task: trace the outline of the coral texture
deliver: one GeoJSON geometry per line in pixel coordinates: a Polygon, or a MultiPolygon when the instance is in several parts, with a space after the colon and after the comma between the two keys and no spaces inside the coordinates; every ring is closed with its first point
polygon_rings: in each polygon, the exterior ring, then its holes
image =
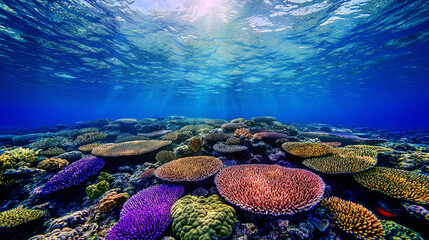
{"type": "Polygon", "coordinates": [[[79,145],[82,145],[92,143],[96,141],[102,140],[106,138],[107,136],[107,134],[106,133],[96,132],[88,132],[90,133],[85,133],[81,135],[77,136],[76,140],[75,138],[75,143],[79,145]]]}
{"type": "Polygon", "coordinates": [[[234,136],[239,138],[241,137],[250,138],[248,139],[252,138],[252,135],[248,129],[244,128],[239,128],[234,131],[234,136]]]}
{"type": "Polygon", "coordinates": [[[364,171],[375,166],[377,162],[376,156],[377,152],[370,150],[357,150],[345,148],[338,148],[332,150],[332,154],[327,155],[319,157],[306,159],[303,162],[304,165],[317,171],[330,174],[353,173],[364,171]]]}
{"type": "Polygon", "coordinates": [[[192,150],[193,152],[197,152],[201,150],[203,144],[203,140],[199,137],[197,136],[193,136],[195,137],[190,138],[188,144],[188,145],[192,150]]]}
{"type": "Polygon", "coordinates": [[[95,157],[91,156],[77,161],[71,164],[66,168],[55,175],[43,186],[42,186],[40,190],[42,195],[49,194],[56,191],[75,185],[77,185],[83,182],[88,178],[98,173],[103,167],[105,163],[102,159],[95,157]]]}
{"type": "Polygon", "coordinates": [[[91,144],[87,144],[79,147],[79,150],[83,152],[88,153],[92,151],[92,149],[103,144],[99,143],[89,143],[91,144]]]}
{"type": "Polygon", "coordinates": [[[111,213],[116,206],[120,210],[129,197],[128,193],[123,193],[111,192],[107,194],[98,202],[97,208],[104,213],[111,213]]]}
{"type": "Polygon", "coordinates": [[[344,145],[361,144],[367,144],[369,145],[383,143],[387,141],[383,139],[377,139],[363,138],[353,135],[346,133],[332,132],[328,133],[322,132],[304,132],[300,134],[307,137],[308,137],[321,139],[320,140],[320,141],[325,142],[340,142],[344,145]]]}
{"type": "Polygon", "coordinates": [[[287,142],[283,144],[282,143],[282,148],[287,152],[295,156],[302,157],[302,158],[315,157],[322,156],[331,153],[331,152],[333,148],[330,146],[323,144],[318,143],[296,142],[287,142]]]}
{"type": "Polygon", "coordinates": [[[328,198],[322,199],[321,204],[332,212],[333,215],[338,226],[343,230],[354,235],[359,239],[372,240],[380,240],[384,239],[385,234],[382,225],[377,217],[370,211],[361,205],[335,197],[328,198]]]}
{"type": "Polygon", "coordinates": [[[156,177],[166,181],[174,182],[187,181],[196,181],[205,179],[217,173],[221,169],[223,165],[222,161],[217,158],[206,156],[196,156],[194,157],[188,157],[177,159],[165,164],[160,167],[156,169],[155,173],[156,177]]]}
{"type": "Polygon", "coordinates": [[[209,134],[205,136],[205,140],[209,142],[216,142],[223,141],[227,140],[229,136],[227,134],[223,133],[211,133],[213,134],[209,134]]]}
{"type": "Polygon", "coordinates": [[[156,161],[162,164],[169,162],[173,160],[177,159],[177,157],[175,153],[171,151],[167,150],[163,150],[163,151],[158,152],[155,157],[156,161]]]}
{"type": "Polygon", "coordinates": [[[382,167],[375,167],[364,172],[354,174],[354,179],[361,184],[369,189],[379,191],[389,196],[422,204],[429,204],[429,175],[420,174],[404,170],[382,167]]]}
{"type": "Polygon", "coordinates": [[[92,150],[92,154],[97,156],[108,157],[132,156],[140,155],[151,152],[155,151],[172,143],[170,141],[152,140],[137,140],[139,141],[134,141],[119,143],[112,143],[104,144],[100,146],[96,147],[92,150]]]}
{"type": "Polygon", "coordinates": [[[323,180],[317,175],[309,171],[301,169],[286,168],[276,165],[248,164],[250,165],[240,165],[227,167],[218,173],[215,179],[216,186],[222,196],[229,202],[253,213],[277,215],[292,214],[310,209],[321,200],[325,187],[323,180]]]}
{"type": "Polygon", "coordinates": [[[209,197],[199,197],[187,195],[178,200],[171,208],[171,214],[173,219],[172,228],[174,233],[180,237],[180,239],[201,240],[221,239],[230,236],[238,220],[235,211],[231,206],[224,204],[218,195],[213,195],[209,197]]]}
{"type": "Polygon", "coordinates": [[[157,239],[165,230],[172,220],[170,212],[171,207],[184,193],[184,186],[177,184],[164,184],[150,187],[139,192],[128,200],[123,206],[118,223],[112,228],[106,237],[105,240],[121,239],[125,240],[130,239],[157,239]]]}
{"type": "Polygon", "coordinates": [[[6,211],[0,213],[0,227],[13,227],[32,221],[40,218],[44,216],[45,212],[41,210],[37,210],[27,209],[22,207],[18,207],[13,209],[6,211]]]}
{"type": "Polygon", "coordinates": [[[86,192],[89,198],[89,199],[93,200],[96,199],[101,196],[107,191],[110,189],[110,185],[109,184],[106,180],[102,180],[96,184],[89,185],[86,189],[86,192]]]}
{"type": "Polygon", "coordinates": [[[222,143],[218,143],[213,146],[213,148],[214,150],[219,153],[227,153],[225,154],[232,153],[236,153],[246,151],[249,149],[245,146],[237,145],[227,145],[222,143]]]}
{"type": "Polygon", "coordinates": [[[274,141],[278,139],[286,138],[288,137],[287,135],[283,133],[273,132],[258,132],[260,133],[256,133],[253,135],[253,139],[257,140],[266,141],[274,141]]]}
{"type": "Polygon", "coordinates": [[[40,162],[37,166],[37,168],[49,171],[56,171],[61,169],[69,164],[69,162],[68,161],[63,159],[51,158],[52,159],[47,159],[40,162]]]}
{"type": "Polygon", "coordinates": [[[380,220],[381,223],[385,232],[385,235],[386,239],[390,240],[390,239],[394,240],[398,239],[405,240],[423,240],[423,239],[420,235],[420,234],[412,230],[393,221],[384,220],[380,220]]]}

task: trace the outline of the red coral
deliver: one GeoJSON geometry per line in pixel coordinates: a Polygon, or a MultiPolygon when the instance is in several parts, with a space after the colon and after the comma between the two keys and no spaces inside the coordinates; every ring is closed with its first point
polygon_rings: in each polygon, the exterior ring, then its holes
{"type": "Polygon", "coordinates": [[[241,165],[231,166],[220,171],[215,179],[216,186],[220,193],[227,201],[253,213],[277,215],[292,214],[310,209],[321,200],[324,191],[325,185],[322,179],[317,175],[309,171],[301,169],[286,168],[276,165],[248,164],[250,165],[241,165]]]}

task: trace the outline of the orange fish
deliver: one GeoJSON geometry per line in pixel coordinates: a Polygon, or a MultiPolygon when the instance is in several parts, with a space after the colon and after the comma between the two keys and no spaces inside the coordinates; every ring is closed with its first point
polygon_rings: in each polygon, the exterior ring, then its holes
{"type": "Polygon", "coordinates": [[[397,215],[393,213],[387,211],[381,208],[377,207],[376,206],[376,210],[381,214],[384,216],[389,217],[396,217],[397,215]]]}

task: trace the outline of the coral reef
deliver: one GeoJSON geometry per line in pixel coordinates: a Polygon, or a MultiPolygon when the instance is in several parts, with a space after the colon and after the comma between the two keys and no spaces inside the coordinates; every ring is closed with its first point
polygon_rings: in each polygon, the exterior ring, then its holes
{"type": "Polygon", "coordinates": [[[326,155],[332,152],[333,148],[327,145],[318,143],[300,142],[287,142],[283,144],[282,143],[282,148],[287,152],[295,156],[302,157],[302,158],[315,157],[326,155]]]}
{"type": "Polygon", "coordinates": [[[25,223],[30,222],[43,217],[45,213],[43,210],[36,210],[24,208],[22,206],[6,211],[0,213],[0,227],[14,227],[25,223]]]}
{"type": "Polygon", "coordinates": [[[246,128],[246,125],[242,123],[228,123],[224,124],[220,127],[226,132],[233,132],[237,129],[242,128],[246,128]]]}
{"type": "Polygon", "coordinates": [[[389,196],[422,204],[429,204],[429,176],[427,175],[415,173],[404,170],[382,167],[375,167],[367,171],[354,174],[354,179],[361,184],[369,189],[379,191],[389,196]]]}
{"type": "Polygon", "coordinates": [[[100,146],[96,147],[92,150],[92,154],[97,156],[106,157],[134,156],[143,154],[155,151],[172,143],[171,141],[149,140],[139,140],[135,141],[120,143],[112,143],[104,144],[100,146]]]}
{"type": "Polygon", "coordinates": [[[81,135],[77,136],[76,140],[75,138],[75,143],[79,145],[82,145],[91,143],[105,139],[107,136],[107,134],[106,133],[98,132],[88,132],[90,133],[85,133],[81,135]]]}
{"type": "Polygon", "coordinates": [[[235,210],[231,207],[223,203],[220,197],[216,195],[211,196],[206,198],[202,196],[200,197],[186,195],[173,204],[171,210],[171,214],[173,219],[172,228],[174,233],[180,237],[180,239],[199,240],[211,240],[212,238],[220,239],[230,236],[238,220],[236,216],[235,210]]]}
{"type": "Polygon", "coordinates": [[[339,227],[346,232],[355,235],[358,239],[373,240],[380,240],[384,239],[385,233],[382,225],[377,217],[370,211],[361,205],[335,197],[323,198],[320,204],[330,210],[333,215],[336,222],[339,227]]]}
{"type": "Polygon", "coordinates": [[[39,194],[39,192],[43,195],[49,194],[53,192],[61,190],[74,185],[77,185],[83,182],[89,177],[94,175],[98,173],[104,165],[104,161],[98,158],[91,156],[93,157],[88,157],[75,162],[69,165],[67,168],[53,176],[48,182],[39,189],[34,192],[39,194]]]}
{"type": "Polygon", "coordinates": [[[268,116],[260,116],[258,117],[254,117],[250,119],[254,121],[255,122],[263,122],[269,124],[270,124],[278,119],[276,117],[268,116]]]}
{"type": "Polygon", "coordinates": [[[384,139],[375,139],[363,138],[350,134],[346,133],[334,132],[327,133],[323,132],[302,132],[301,135],[307,137],[320,139],[320,141],[325,142],[340,142],[344,145],[363,144],[373,145],[374,144],[378,144],[383,143],[388,141],[384,139]]]}
{"type": "Polygon", "coordinates": [[[209,134],[205,136],[205,140],[209,142],[216,143],[214,142],[224,141],[228,139],[230,137],[227,134],[223,133],[211,133],[213,134],[209,134]]]}
{"type": "Polygon", "coordinates": [[[253,137],[254,140],[265,141],[274,141],[278,139],[286,138],[288,137],[287,135],[283,133],[273,132],[259,132],[254,134],[253,137]]]}
{"type": "Polygon", "coordinates": [[[292,214],[310,209],[321,200],[325,187],[323,180],[317,175],[306,170],[300,169],[286,168],[275,165],[251,164],[245,165],[230,166],[220,171],[216,176],[215,181],[218,191],[227,201],[244,209],[254,213],[275,215],[292,214]]]}
{"type": "Polygon", "coordinates": [[[155,173],[156,177],[166,181],[174,182],[189,181],[197,181],[202,180],[214,175],[221,169],[223,165],[222,161],[217,158],[205,156],[196,156],[194,157],[189,157],[177,159],[165,164],[160,167],[156,169],[155,173]]]}
{"type": "Polygon", "coordinates": [[[239,128],[234,131],[234,136],[238,138],[242,137],[249,138],[249,139],[252,138],[252,135],[248,129],[244,128],[239,128]]]}
{"type": "Polygon", "coordinates": [[[214,150],[219,153],[227,153],[225,154],[236,153],[246,151],[249,149],[245,146],[237,145],[227,145],[222,143],[218,143],[213,146],[213,148],[214,150]]]}
{"type": "Polygon", "coordinates": [[[91,143],[89,144],[83,145],[78,148],[81,151],[86,153],[90,153],[92,150],[94,148],[103,144],[99,143],[91,143]]]}

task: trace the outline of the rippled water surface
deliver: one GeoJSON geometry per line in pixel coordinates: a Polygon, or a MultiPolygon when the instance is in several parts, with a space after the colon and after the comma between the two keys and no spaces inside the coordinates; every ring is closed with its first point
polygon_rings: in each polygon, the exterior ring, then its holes
{"type": "Polygon", "coordinates": [[[274,115],[285,121],[339,123],[408,128],[429,128],[429,117],[425,109],[429,109],[429,2],[424,0],[410,1],[376,0],[298,0],[284,1],[272,0],[256,1],[234,0],[166,0],[106,1],[84,0],[45,1],[41,0],[16,1],[6,0],[0,2],[0,102],[2,109],[2,126],[11,126],[53,123],[65,123],[104,117],[134,117],[179,115],[228,118],[261,115],[274,115]]]}

